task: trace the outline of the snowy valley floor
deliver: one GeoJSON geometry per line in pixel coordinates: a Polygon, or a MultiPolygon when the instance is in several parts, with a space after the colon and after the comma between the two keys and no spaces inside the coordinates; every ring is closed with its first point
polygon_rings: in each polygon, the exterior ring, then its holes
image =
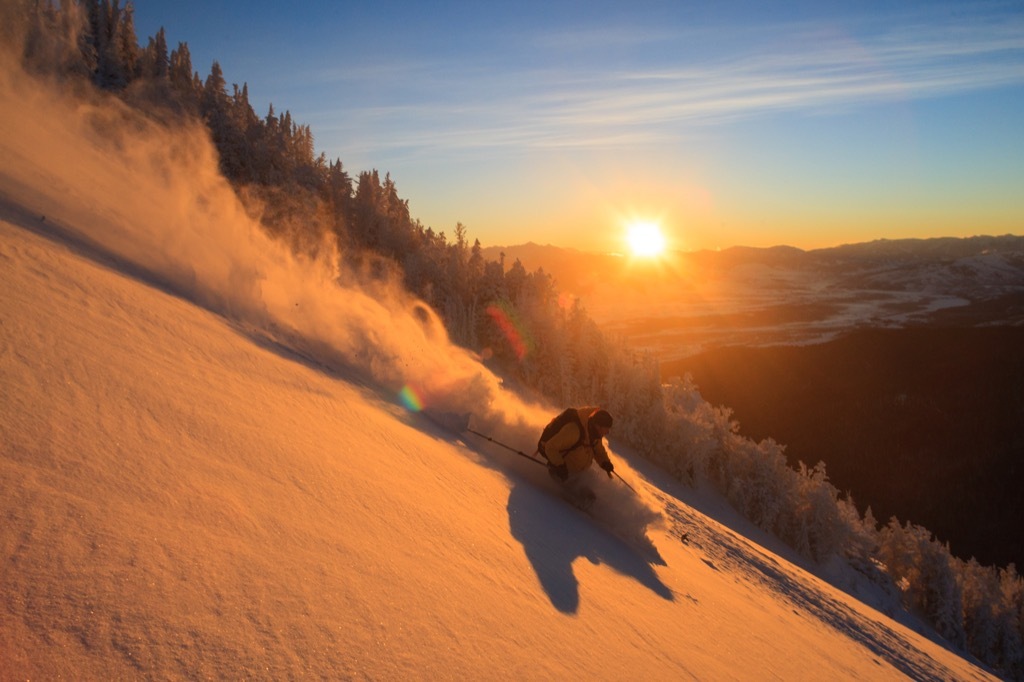
{"type": "MultiPolygon", "coordinates": [[[[455,679],[748,680],[752,679],[991,680],[981,668],[912,630],[914,620],[895,612],[896,620],[810,574],[784,549],[738,520],[712,494],[676,485],[655,468],[615,451],[618,470],[664,513],[666,524],[648,532],[655,551],[640,550],[559,499],[551,484],[513,456],[446,433],[401,405],[391,391],[314,362],[172,292],[119,258],[68,237],[59,225],[7,199],[0,216],[0,679],[455,679]]],[[[887,601],[838,571],[832,579],[882,609],[887,601]]]]}

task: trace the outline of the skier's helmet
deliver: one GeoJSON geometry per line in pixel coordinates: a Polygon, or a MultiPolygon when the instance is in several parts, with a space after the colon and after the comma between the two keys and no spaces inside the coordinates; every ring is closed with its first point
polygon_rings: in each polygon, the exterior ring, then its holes
{"type": "Polygon", "coordinates": [[[612,427],[613,421],[612,417],[609,412],[602,409],[597,409],[591,415],[590,420],[597,426],[610,429],[612,427]]]}

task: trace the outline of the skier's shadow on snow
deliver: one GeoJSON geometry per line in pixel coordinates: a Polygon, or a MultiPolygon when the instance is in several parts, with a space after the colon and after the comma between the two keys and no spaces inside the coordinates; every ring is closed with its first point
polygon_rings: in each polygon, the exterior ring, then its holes
{"type": "Polygon", "coordinates": [[[578,612],[580,604],[579,582],[574,573],[572,564],[579,557],[584,557],[594,564],[606,564],[620,573],[634,578],[664,599],[674,600],[674,594],[658,577],[650,564],[633,548],[584,517],[576,518],[561,509],[566,503],[536,487],[519,481],[512,486],[507,506],[511,533],[521,544],[553,606],[563,613],[574,614],[578,612]]]}

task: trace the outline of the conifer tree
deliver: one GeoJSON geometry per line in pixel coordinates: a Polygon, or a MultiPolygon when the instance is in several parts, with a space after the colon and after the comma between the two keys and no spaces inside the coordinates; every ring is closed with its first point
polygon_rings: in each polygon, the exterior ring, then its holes
{"type": "Polygon", "coordinates": [[[143,65],[140,70],[147,77],[161,81],[168,80],[170,61],[164,28],[162,26],[157,32],[155,37],[151,38],[145,51],[143,65]]]}
{"type": "MultiPolygon", "coordinates": [[[[117,42],[116,46],[117,58],[124,76],[125,84],[129,83],[140,75],[139,65],[141,53],[138,43],[134,22],[134,7],[131,0],[129,0],[119,14],[116,35],[117,42]]],[[[118,5],[115,0],[114,7],[118,5]]]]}
{"type": "Polygon", "coordinates": [[[128,84],[130,76],[123,52],[124,42],[122,38],[122,18],[123,10],[119,6],[119,0],[103,0],[95,5],[95,20],[91,28],[96,59],[95,83],[102,88],[112,90],[121,90],[128,84]]]}
{"type": "Polygon", "coordinates": [[[179,42],[177,48],[172,51],[169,60],[169,70],[168,75],[172,89],[180,95],[186,103],[196,103],[196,97],[199,91],[196,86],[190,52],[187,43],[179,42]]]}

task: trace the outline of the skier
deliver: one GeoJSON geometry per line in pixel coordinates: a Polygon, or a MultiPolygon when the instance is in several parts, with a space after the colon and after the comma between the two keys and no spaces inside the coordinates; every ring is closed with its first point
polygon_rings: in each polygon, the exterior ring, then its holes
{"type": "Polygon", "coordinates": [[[569,408],[557,416],[544,428],[538,443],[538,452],[548,460],[549,475],[563,482],[567,481],[571,475],[584,471],[596,460],[599,466],[611,476],[614,467],[605,449],[602,438],[608,435],[613,423],[612,416],[606,411],[597,407],[584,407],[582,408],[569,408]]]}

